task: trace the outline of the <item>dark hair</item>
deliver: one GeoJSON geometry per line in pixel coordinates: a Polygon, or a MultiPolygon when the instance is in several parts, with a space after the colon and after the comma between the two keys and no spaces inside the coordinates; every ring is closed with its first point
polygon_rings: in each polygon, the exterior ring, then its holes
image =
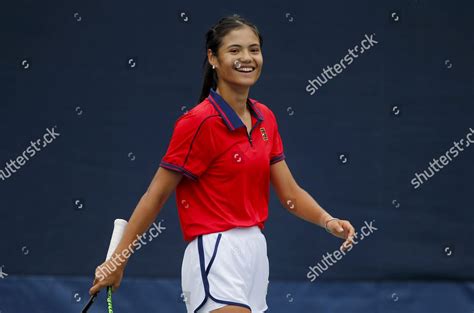
{"type": "Polygon", "coordinates": [[[223,38],[231,31],[242,27],[247,26],[251,28],[259,38],[259,42],[261,47],[263,46],[263,39],[255,25],[235,13],[234,15],[222,18],[212,27],[206,32],[205,56],[203,66],[204,74],[202,90],[198,103],[202,102],[209,94],[211,88],[216,89],[217,87],[217,76],[215,70],[214,71],[208,61],[207,52],[209,48],[215,56],[217,53],[218,49],[222,43],[223,38]]]}

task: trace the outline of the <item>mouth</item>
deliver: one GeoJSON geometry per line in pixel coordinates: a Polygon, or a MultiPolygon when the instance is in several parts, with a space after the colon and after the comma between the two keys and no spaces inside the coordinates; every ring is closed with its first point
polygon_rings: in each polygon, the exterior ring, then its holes
{"type": "Polygon", "coordinates": [[[238,68],[233,68],[237,71],[243,73],[250,73],[254,71],[255,71],[255,67],[251,66],[242,66],[238,68]]]}

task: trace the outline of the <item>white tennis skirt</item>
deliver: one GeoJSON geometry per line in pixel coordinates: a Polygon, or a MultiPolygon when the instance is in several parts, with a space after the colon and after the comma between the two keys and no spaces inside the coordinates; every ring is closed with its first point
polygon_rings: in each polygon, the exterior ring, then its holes
{"type": "Polygon", "coordinates": [[[258,226],[251,227],[238,227],[226,231],[202,235],[197,237],[187,245],[184,255],[182,266],[182,288],[184,299],[188,313],[206,313],[228,305],[233,305],[248,308],[253,313],[259,313],[267,310],[266,297],[268,285],[269,269],[269,263],[267,255],[267,247],[265,237],[258,226]]]}

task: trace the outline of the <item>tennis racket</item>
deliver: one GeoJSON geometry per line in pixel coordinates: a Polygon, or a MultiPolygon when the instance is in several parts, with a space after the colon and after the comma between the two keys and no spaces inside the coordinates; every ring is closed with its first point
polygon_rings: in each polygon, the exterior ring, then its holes
{"type": "MultiPolygon", "coordinates": [[[[116,219],[114,222],[114,227],[107,254],[106,259],[107,261],[111,257],[122,237],[124,231],[128,221],[121,219],[116,219]]],[[[107,303],[108,313],[113,313],[112,298],[112,287],[108,285],[107,290],[107,303]]],[[[87,313],[90,308],[96,299],[98,292],[90,297],[88,301],[80,313],[87,313]]]]}

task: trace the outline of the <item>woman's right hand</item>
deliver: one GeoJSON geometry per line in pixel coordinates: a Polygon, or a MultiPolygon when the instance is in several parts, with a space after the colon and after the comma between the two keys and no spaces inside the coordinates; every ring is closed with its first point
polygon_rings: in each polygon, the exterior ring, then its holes
{"type": "Polygon", "coordinates": [[[95,273],[95,278],[93,282],[93,286],[90,288],[89,293],[91,295],[98,293],[100,289],[105,287],[112,286],[112,291],[117,290],[120,286],[123,275],[124,269],[125,264],[120,264],[117,267],[117,261],[113,258],[109,259],[97,267],[95,273]]]}
{"type": "MultiPolygon", "coordinates": [[[[138,234],[142,234],[151,224],[155,220],[157,215],[166,201],[174,190],[182,178],[183,174],[174,171],[159,167],[151,183],[146,192],[142,197],[130,218],[122,238],[124,242],[123,246],[117,246],[116,251],[123,251],[132,244],[138,234]]],[[[111,261],[115,259],[112,258],[98,266],[95,272],[95,278],[92,286],[89,291],[90,296],[97,293],[101,289],[108,286],[112,286],[113,291],[119,288],[122,278],[126,261],[118,266],[111,261]]],[[[119,263],[116,259],[114,263],[119,263]]]]}

